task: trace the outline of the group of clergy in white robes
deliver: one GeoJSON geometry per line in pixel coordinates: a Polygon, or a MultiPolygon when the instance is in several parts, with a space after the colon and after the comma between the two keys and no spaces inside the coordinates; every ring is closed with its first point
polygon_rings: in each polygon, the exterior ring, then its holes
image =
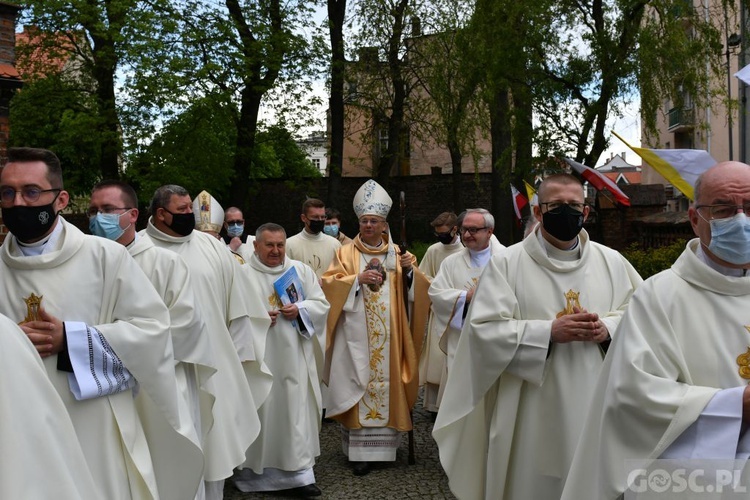
{"type": "MultiPolygon", "coordinates": [[[[460,499],[560,499],[604,354],[603,348],[615,329],[640,278],[631,265],[617,252],[591,241],[582,226],[588,212],[581,183],[569,174],[557,174],[545,179],[539,189],[539,204],[532,209],[540,224],[525,240],[506,248],[485,244],[484,253],[468,248],[445,259],[430,289],[434,315],[448,356],[448,376],[433,433],[451,489],[460,499]]],[[[464,220],[461,237],[465,240],[485,232],[481,216],[464,220]]]]}
{"type": "MultiPolygon", "coordinates": [[[[68,205],[69,195],[63,188],[60,160],[50,151],[31,148],[11,148],[0,176],[2,218],[10,232],[0,249],[0,312],[18,324],[41,356],[45,372],[71,423],[84,458],[57,464],[61,468],[77,468],[70,478],[80,480],[80,494],[70,491],[62,480],[54,496],[60,498],[158,499],[192,497],[199,487],[204,466],[200,441],[175,379],[173,343],[169,333],[169,311],[145,275],[120,243],[86,235],[58,215],[68,205]],[[174,471],[158,456],[161,449],[180,453],[183,475],[168,477],[174,471]],[[93,480],[94,494],[87,494],[86,470],[93,480]]],[[[41,486],[36,465],[18,462],[14,481],[25,481],[29,492],[41,486]]],[[[48,430],[20,427],[18,437],[30,441],[48,430]]],[[[29,454],[7,455],[19,446],[3,442],[3,460],[20,460],[29,454]]],[[[15,403],[54,408],[54,401],[25,401],[15,403]]],[[[56,445],[33,447],[39,454],[53,453],[56,445]]],[[[7,494],[7,498],[29,498],[35,495],[7,494]]],[[[8,330],[10,336],[19,331],[8,330]]]]}

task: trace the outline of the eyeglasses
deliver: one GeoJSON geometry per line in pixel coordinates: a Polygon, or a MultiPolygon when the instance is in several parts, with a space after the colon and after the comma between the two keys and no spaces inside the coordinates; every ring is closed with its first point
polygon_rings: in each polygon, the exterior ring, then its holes
{"type": "Polygon", "coordinates": [[[123,210],[131,210],[132,207],[120,207],[106,206],[99,209],[92,207],[88,209],[87,214],[89,218],[95,217],[98,213],[107,214],[112,214],[118,211],[123,210]]]}
{"type": "Polygon", "coordinates": [[[482,230],[486,230],[488,228],[486,227],[476,227],[478,228],[472,227],[462,227],[461,230],[461,234],[463,234],[467,232],[471,235],[474,236],[478,232],[482,230]]]}
{"type": "Polygon", "coordinates": [[[363,219],[359,221],[360,226],[372,225],[376,225],[382,222],[384,222],[383,221],[376,219],[363,219]]]}
{"type": "Polygon", "coordinates": [[[44,189],[28,186],[29,187],[24,187],[20,190],[16,190],[11,187],[4,187],[0,188],[0,201],[5,204],[12,204],[15,200],[17,193],[21,193],[22,199],[29,203],[33,203],[39,200],[40,196],[44,193],[51,192],[59,192],[63,190],[60,188],[44,189]]]}
{"type": "Polygon", "coordinates": [[[711,220],[729,218],[735,216],[740,209],[746,214],[750,214],[750,203],[746,203],[742,205],[721,204],[709,205],[697,205],[695,209],[709,208],[708,212],[711,220]]]}
{"type": "Polygon", "coordinates": [[[554,202],[543,202],[539,205],[546,206],[547,212],[558,213],[562,210],[564,206],[567,206],[574,210],[578,212],[583,212],[585,205],[584,203],[572,202],[574,203],[554,202]]]}
{"type": "Polygon", "coordinates": [[[244,220],[236,220],[232,221],[227,221],[226,223],[228,227],[244,225],[244,220]]]}

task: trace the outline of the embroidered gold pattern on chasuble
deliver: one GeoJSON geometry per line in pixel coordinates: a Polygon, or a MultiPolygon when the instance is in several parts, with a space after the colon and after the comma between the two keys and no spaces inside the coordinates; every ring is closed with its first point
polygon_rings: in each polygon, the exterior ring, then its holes
{"type": "Polygon", "coordinates": [[[582,309],[581,305],[579,301],[580,292],[575,292],[571,289],[565,293],[566,305],[564,309],[558,313],[557,312],[556,319],[566,315],[574,314],[574,308],[582,309]]]}
{"type": "MultiPolygon", "coordinates": [[[[747,351],[744,353],[738,356],[736,361],[739,367],[738,370],[739,374],[743,379],[750,380],[750,346],[748,346],[747,351]]],[[[750,334],[750,326],[746,325],[744,327],[750,334]]]]}
{"type": "Polygon", "coordinates": [[[370,371],[368,383],[365,393],[359,404],[359,416],[360,424],[364,427],[381,427],[387,424],[389,417],[390,363],[390,314],[389,310],[390,294],[388,281],[377,291],[372,291],[365,286],[361,289],[364,294],[365,315],[369,348],[369,365],[370,371]]]}
{"type": "Polygon", "coordinates": [[[39,313],[39,311],[43,297],[44,296],[38,296],[33,293],[28,297],[23,299],[26,304],[27,310],[26,315],[24,319],[20,324],[32,321],[37,321],[41,320],[39,313]]]}

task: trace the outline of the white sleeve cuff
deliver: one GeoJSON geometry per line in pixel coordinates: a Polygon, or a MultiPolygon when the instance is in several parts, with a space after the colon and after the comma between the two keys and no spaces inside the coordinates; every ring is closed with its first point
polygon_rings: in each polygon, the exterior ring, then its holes
{"type": "Polygon", "coordinates": [[[82,400],[105,396],[125,391],[135,387],[136,381],[114,352],[102,334],[96,329],[82,322],[73,322],[65,321],[65,327],[69,358],[74,371],[68,375],[69,386],[76,400],[82,400]]]}

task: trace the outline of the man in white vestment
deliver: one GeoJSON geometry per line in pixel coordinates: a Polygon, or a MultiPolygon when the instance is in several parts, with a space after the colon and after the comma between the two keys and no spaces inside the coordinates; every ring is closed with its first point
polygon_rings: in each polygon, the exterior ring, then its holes
{"type": "MultiPolygon", "coordinates": [[[[636,291],[624,316],[603,367],[563,496],[571,500],[615,499],[625,493],[625,498],[636,498],[637,488],[628,489],[628,481],[643,482],[653,470],[649,462],[656,458],[677,460],[686,477],[707,468],[708,460],[724,459],[724,464],[740,459],[739,473],[750,454],[750,385],[750,233],[750,166],[737,162],[722,162],[700,175],[694,187],[695,200],[687,212],[697,238],[691,240],[671,268],[651,277],[636,291]]],[[[699,478],[701,486],[721,487],[728,498],[747,498],[750,484],[746,468],[742,476],[734,475],[729,482],[717,484],[708,476],[699,478]]],[[[687,488],[680,498],[723,498],[719,489],[712,495],[687,488]]],[[[667,482],[663,497],[677,498],[667,482]]]]}
{"type": "Polygon", "coordinates": [[[442,262],[448,256],[461,251],[464,247],[462,243],[458,232],[457,217],[455,213],[451,212],[443,212],[436,217],[430,224],[438,241],[428,247],[422,259],[419,264],[419,268],[428,278],[432,279],[436,276],[442,262]]]}
{"type": "MultiPolygon", "coordinates": [[[[188,407],[196,432],[196,437],[199,443],[203,435],[201,422],[205,419],[209,424],[213,419],[211,414],[216,392],[210,379],[217,370],[211,342],[190,282],[188,267],[178,254],[155,246],[150,238],[145,238],[136,234],[136,225],[139,214],[137,194],[133,188],[124,181],[101,181],[93,188],[89,204],[89,228],[93,234],[115,241],[125,246],[130,254],[144,272],[168,308],[170,315],[170,328],[175,360],[175,370],[178,386],[188,407]],[[201,398],[206,416],[201,418],[201,398]]],[[[154,463],[169,471],[165,476],[172,477],[181,473],[181,450],[160,448],[151,452],[154,463]]],[[[155,410],[144,401],[139,407],[142,418],[155,410]]],[[[205,497],[205,490],[202,482],[196,498],[201,499],[205,497]]],[[[157,427],[152,432],[161,432],[157,427]]],[[[182,492],[183,499],[187,492],[182,492]]]]}
{"type": "Polygon", "coordinates": [[[7,317],[0,315],[0,499],[47,499],[74,500],[102,498],[95,485],[65,406],[50,381],[41,359],[34,347],[20,328],[7,317]]]}
{"type": "Polygon", "coordinates": [[[540,203],[533,211],[540,224],[533,235],[491,257],[478,283],[459,339],[433,434],[438,444],[441,462],[449,477],[450,489],[461,499],[547,500],[560,497],[604,354],[604,346],[616,328],[632,294],[641,280],[635,269],[617,252],[591,241],[582,226],[589,212],[581,183],[569,174],[557,174],[547,177],[538,189],[540,203]]]}
{"type": "Polygon", "coordinates": [[[465,249],[446,258],[428,290],[430,298],[434,332],[438,338],[441,350],[447,354],[447,361],[444,373],[446,378],[455,356],[456,348],[468,309],[473,297],[482,272],[492,256],[496,254],[505,247],[492,237],[494,230],[494,217],[486,209],[467,209],[459,230],[465,249]]]}
{"type": "Polygon", "coordinates": [[[218,370],[212,378],[217,392],[213,412],[213,423],[203,441],[206,460],[206,498],[222,498],[224,479],[231,476],[235,467],[244,462],[246,450],[258,436],[261,426],[256,412],[271,389],[271,375],[262,363],[266,334],[270,321],[259,297],[251,289],[247,275],[222,242],[205,233],[193,230],[196,222],[189,193],[181,186],[168,185],[157,188],[150,205],[151,216],[146,230],[141,235],[152,240],[155,245],[178,253],[188,265],[192,285],[209,333],[218,370]],[[248,380],[252,380],[253,386],[248,386],[248,380]]]}
{"type": "Polygon", "coordinates": [[[189,498],[196,494],[204,461],[198,445],[186,436],[194,432],[192,420],[184,419],[175,377],[168,311],[150,282],[122,245],[97,237],[85,235],[58,215],[68,205],[69,195],[64,189],[60,161],[51,151],[31,148],[10,148],[8,160],[0,175],[0,198],[3,220],[10,232],[0,251],[0,312],[19,323],[43,359],[46,371],[67,409],[101,498],[114,499],[141,499],[178,498],[186,486],[177,482],[189,481],[189,498]],[[150,448],[176,448],[182,453],[183,477],[166,478],[152,460],[150,448]],[[163,431],[152,439],[146,436],[145,424],[138,416],[136,396],[149,398],[158,412],[154,416],[163,431]]]}
{"type": "Polygon", "coordinates": [[[282,226],[268,222],[258,228],[254,244],[255,252],[248,263],[247,271],[265,299],[263,303],[272,321],[266,346],[265,361],[274,376],[271,392],[258,412],[261,422],[261,434],[247,452],[247,459],[234,482],[241,491],[273,492],[284,496],[305,497],[320,496],[321,491],[315,484],[313,469],[315,459],[320,453],[319,432],[321,423],[322,405],[319,380],[325,351],[326,320],[330,307],[312,269],[300,262],[285,257],[286,234],[282,226]],[[277,289],[287,290],[290,282],[294,288],[294,295],[287,292],[280,296],[277,289]],[[283,281],[284,286],[274,286],[278,279],[283,281]],[[287,278],[296,272],[297,280],[287,278]]]}
{"type": "Polygon", "coordinates": [[[370,473],[372,462],[395,461],[402,432],[412,429],[410,411],[417,399],[418,383],[418,363],[429,307],[426,292],[429,282],[416,267],[416,259],[407,251],[399,256],[389,235],[386,220],[392,201],[386,191],[373,180],[368,180],[357,192],[354,199],[354,210],[359,220],[360,231],[351,244],[342,246],[323,278],[323,289],[331,306],[327,327],[326,360],[324,379],[328,385],[326,406],[328,415],[343,425],[343,449],[352,465],[355,476],[370,473]]]}
{"type": "MultiPolygon", "coordinates": [[[[435,413],[438,411],[441,394],[441,389],[446,373],[446,354],[439,347],[440,332],[435,331],[434,315],[431,309],[429,318],[425,343],[420,359],[420,385],[424,386],[423,405],[428,411],[435,413]]],[[[420,270],[431,280],[436,276],[443,260],[450,255],[459,252],[464,248],[458,233],[457,220],[456,214],[452,212],[442,212],[430,224],[438,241],[427,249],[419,265],[420,270]]]]}
{"type": "Polygon", "coordinates": [[[239,208],[233,206],[226,209],[224,216],[224,227],[226,235],[223,239],[232,252],[239,254],[246,262],[250,260],[254,250],[252,244],[255,238],[252,234],[246,234],[243,213],[239,208]]]}
{"type": "Polygon", "coordinates": [[[290,259],[301,261],[310,266],[319,278],[325,273],[341,245],[337,239],[328,235],[323,232],[326,219],[325,204],[319,199],[309,198],[303,203],[300,217],[305,227],[297,234],[288,239],[286,252],[290,259]]]}

